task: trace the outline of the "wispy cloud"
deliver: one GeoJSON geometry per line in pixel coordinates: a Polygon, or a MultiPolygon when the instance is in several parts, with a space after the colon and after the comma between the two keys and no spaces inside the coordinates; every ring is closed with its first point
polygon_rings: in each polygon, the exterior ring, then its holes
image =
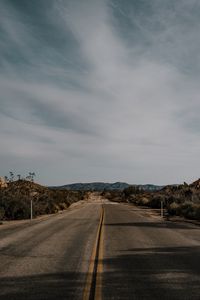
{"type": "Polygon", "coordinates": [[[198,176],[198,155],[200,149],[198,112],[200,108],[198,96],[200,92],[199,81],[199,49],[200,43],[198,38],[200,6],[196,1],[168,1],[168,4],[156,0],[150,1],[106,1],[91,0],[81,1],[49,1],[47,14],[47,2],[43,0],[39,11],[37,1],[31,4],[21,0],[15,5],[10,1],[2,1],[0,5],[1,16],[0,21],[0,30],[2,38],[0,42],[0,138],[3,142],[0,152],[2,162],[2,173],[6,173],[10,169],[22,172],[28,168],[39,174],[42,181],[51,184],[55,184],[76,181],[103,180],[125,180],[129,182],[149,182],[162,183],[179,182],[183,180],[191,180],[198,176]]]}

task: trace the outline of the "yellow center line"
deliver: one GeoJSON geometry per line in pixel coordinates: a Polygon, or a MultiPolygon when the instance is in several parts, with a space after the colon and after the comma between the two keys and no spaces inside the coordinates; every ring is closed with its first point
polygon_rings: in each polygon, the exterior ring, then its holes
{"type": "Polygon", "coordinates": [[[94,299],[97,300],[101,300],[102,298],[102,286],[103,260],[103,231],[104,213],[104,209],[102,205],[100,220],[98,227],[97,234],[95,241],[94,247],[91,255],[89,268],[83,295],[83,300],[90,300],[94,299]]]}
{"type": "Polygon", "coordinates": [[[97,300],[101,300],[102,298],[102,285],[103,267],[103,246],[104,228],[103,224],[104,222],[104,214],[105,214],[103,206],[102,207],[102,221],[100,234],[99,239],[99,245],[98,258],[96,278],[95,296],[94,299],[97,300]]]}

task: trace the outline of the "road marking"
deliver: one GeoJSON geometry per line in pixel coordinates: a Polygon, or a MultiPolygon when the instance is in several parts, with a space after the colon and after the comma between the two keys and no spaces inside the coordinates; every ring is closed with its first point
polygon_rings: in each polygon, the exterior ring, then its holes
{"type": "Polygon", "coordinates": [[[97,260],[97,264],[96,281],[95,295],[94,299],[97,300],[101,300],[102,298],[102,284],[103,266],[103,245],[104,229],[104,225],[103,227],[104,222],[104,218],[105,214],[104,208],[102,205],[102,219],[100,232],[99,241],[98,255],[97,260]]]}
{"type": "Polygon", "coordinates": [[[103,262],[103,232],[104,212],[104,208],[102,204],[102,206],[100,218],[100,221],[98,227],[97,234],[94,246],[90,260],[90,262],[86,283],[84,290],[83,296],[83,300],[101,300],[102,298],[102,284],[103,262]]]}

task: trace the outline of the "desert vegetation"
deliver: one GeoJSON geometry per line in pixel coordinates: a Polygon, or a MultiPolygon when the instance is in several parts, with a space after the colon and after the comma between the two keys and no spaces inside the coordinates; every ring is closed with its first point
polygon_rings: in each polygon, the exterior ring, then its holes
{"type": "Polygon", "coordinates": [[[80,191],[73,191],[54,189],[50,189],[46,187],[40,185],[33,182],[32,177],[28,179],[8,180],[8,182],[0,188],[0,220],[4,220],[25,219],[30,218],[30,202],[32,199],[33,207],[33,217],[35,217],[44,214],[48,214],[55,213],[61,210],[68,208],[71,204],[80,200],[84,198],[84,192],[80,191]]]}
{"type": "MultiPolygon", "coordinates": [[[[50,188],[34,183],[35,173],[31,172],[26,176],[24,177],[19,174],[15,176],[12,171],[8,177],[0,178],[0,220],[4,220],[23,219],[30,218],[30,205],[31,199],[33,204],[33,217],[34,217],[44,214],[51,214],[67,208],[73,203],[83,199],[87,198],[88,191],[78,190],[74,191],[60,188],[50,188]]],[[[181,216],[190,219],[200,220],[200,179],[191,184],[171,185],[163,187],[161,190],[148,191],[143,189],[142,186],[129,186],[122,190],[110,190],[104,189],[100,194],[111,201],[132,203],[140,206],[144,206],[152,208],[160,208],[162,203],[165,209],[166,216],[181,216]]]]}
{"type": "Polygon", "coordinates": [[[200,220],[200,179],[191,184],[184,183],[180,185],[176,185],[166,186],[162,189],[158,191],[150,192],[145,191],[141,189],[136,186],[131,186],[127,188],[122,191],[103,191],[102,194],[103,196],[112,201],[121,202],[133,203],[137,205],[150,207],[153,208],[160,208],[162,202],[165,209],[166,214],[170,216],[181,216],[190,219],[200,220]]]}
{"type": "Polygon", "coordinates": [[[35,172],[30,172],[24,176],[23,176],[20,174],[15,175],[14,172],[10,171],[9,174],[9,176],[5,175],[7,176],[1,177],[1,181],[3,181],[7,183],[12,182],[16,180],[24,180],[34,182],[34,179],[36,175],[35,172]]]}

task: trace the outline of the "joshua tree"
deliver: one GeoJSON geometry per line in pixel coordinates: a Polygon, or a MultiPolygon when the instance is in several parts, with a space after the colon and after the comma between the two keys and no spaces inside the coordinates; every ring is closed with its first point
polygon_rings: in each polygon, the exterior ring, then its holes
{"type": "Polygon", "coordinates": [[[32,176],[32,180],[34,183],[34,178],[36,175],[33,171],[32,176]]]}
{"type": "Polygon", "coordinates": [[[26,175],[26,180],[29,180],[27,181],[31,180],[31,178],[29,174],[27,177],[26,175]]]}
{"type": "Polygon", "coordinates": [[[14,173],[10,171],[9,173],[10,175],[9,181],[12,182],[14,181],[14,173]]]}
{"type": "Polygon", "coordinates": [[[29,172],[29,176],[25,177],[32,182],[34,182],[35,173],[33,172],[29,172]]]}
{"type": "Polygon", "coordinates": [[[5,182],[8,182],[9,180],[8,176],[4,176],[5,182]]]}

